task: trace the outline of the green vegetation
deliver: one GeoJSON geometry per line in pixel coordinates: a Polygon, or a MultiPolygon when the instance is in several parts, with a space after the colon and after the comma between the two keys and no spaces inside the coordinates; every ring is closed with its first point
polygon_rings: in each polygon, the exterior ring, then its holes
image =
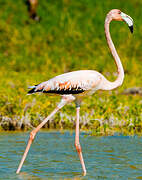
{"type": "MultiPolygon", "coordinates": [[[[112,134],[116,132],[127,134],[142,134],[142,100],[140,95],[124,95],[123,91],[127,88],[136,86],[140,87],[142,84],[142,25],[142,2],[138,0],[133,0],[127,1],[121,0],[117,1],[107,0],[82,0],[78,1],[60,0],[55,0],[39,1],[38,14],[41,18],[41,22],[35,22],[29,18],[25,1],[4,0],[0,0],[0,77],[1,81],[0,86],[0,125],[1,130],[13,130],[30,128],[30,126],[37,126],[54,108],[59,100],[59,96],[36,95],[26,96],[27,91],[27,87],[49,79],[61,73],[82,69],[94,69],[105,75],[108,79],[113,81],[116,77],[116,67],[114,61],[109,52],[106,42],[104,32],[104,19],[109,10],[116,7],[131,16],[134,20],[134,35],[130,33],[127,25],[122,22],[112,22],[110,28],[113,41],[121,58],[125,71],[125,79],[123,85],[119,88],[111,92],[105,92],[99,91],[91,97],[85,98],[82,104],[81,113],[81,118],[80,122],[82,130],[91,130],[93,134],[97,135],[104,134],[112,134]]],[[[55,117],[54,121],[47,123],[46,128],[74,128],[75,124],[75,104],[65,106],[55,117]]]]}

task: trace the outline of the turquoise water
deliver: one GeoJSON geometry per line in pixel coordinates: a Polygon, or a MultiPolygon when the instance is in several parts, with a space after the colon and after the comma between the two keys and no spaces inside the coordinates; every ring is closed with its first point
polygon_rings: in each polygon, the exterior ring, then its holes
{"type": "Polygon", "coordinates": [[[37,135],[35,140],[32,145],[28,155],[25,162],[19,175],[15,174],[17,168],[24,152],[29,135],[29,133],[0,133],[0,179],[17,179],[21,180],[40,179],[110,179],[119,179],[123,180],[130,179],[142,179],[142,138],[137,136],[133,137],[125,136],[116,136],[100,137],[90,136],[82,132],[80,136],[80,141],[82,146],[84,158],[87,170],[87,174],[84,178],[82,175],[82,171],[80,163],[74,145],[74,140],[75,134],[69,132],[61,133],[56,131],[54,132],[39,132],[37,135]]]}

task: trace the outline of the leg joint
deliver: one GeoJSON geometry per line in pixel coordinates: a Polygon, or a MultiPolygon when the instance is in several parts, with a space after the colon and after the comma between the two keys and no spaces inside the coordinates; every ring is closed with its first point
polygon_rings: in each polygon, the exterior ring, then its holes
{"type": "Polygon", "coordinates": [[[30,132],[30,139],[33,141],[35,137],[36,134],[34,130],[30,132]]]}
{"type": "Polygon", "coordinates": [[[78,153],[80,153],[82,151],[80,143],[76,143],[75,141],[75,146],[78,153]]]}

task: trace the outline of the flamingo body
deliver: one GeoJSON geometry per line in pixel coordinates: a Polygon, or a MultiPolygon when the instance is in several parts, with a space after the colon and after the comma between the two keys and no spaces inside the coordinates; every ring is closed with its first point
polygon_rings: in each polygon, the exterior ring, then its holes
{"type": "Polygon", "coordinates": [[[53,93],[62,95],[66,95],[71,94],[77,96],[84,96],[93,94],[94,92],[100,88],[102,78],[103,79],[105,79],[99,72],[91,70],[82,70],[78,71],[75,71],[62,74],[55,77],[47,81],[41,83],[32,87],[34,88],[32,89],[27,93],[29,94],[38,92],[49,93],[53,93]]]}

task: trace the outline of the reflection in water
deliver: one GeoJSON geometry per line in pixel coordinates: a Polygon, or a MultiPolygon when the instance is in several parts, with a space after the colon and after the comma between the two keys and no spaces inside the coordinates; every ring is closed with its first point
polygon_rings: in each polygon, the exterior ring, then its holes
{"type": "Polygon", "coordinates": [[[82,176],[82,171],[80,163],[74,145],[74,133],[67,132],[63,133],[57,132],[39,132],[35,140],[32,145],[26,160],[24,164],[20,174],[16,175],[15,173],[24,151],[27,143],[29,134],[27,133],[0,133],[0,179],[17,179],[21,180],[34,179],[73,179],[75,180],[86,179],[142,179],[142,138],[138,137],[116,136],[101,137],[97,137],[86,135],[82,132],[80,139],[82,145],[83,153],[86,165],[87,171],[87,176],[85,177],[82,176]]]}

